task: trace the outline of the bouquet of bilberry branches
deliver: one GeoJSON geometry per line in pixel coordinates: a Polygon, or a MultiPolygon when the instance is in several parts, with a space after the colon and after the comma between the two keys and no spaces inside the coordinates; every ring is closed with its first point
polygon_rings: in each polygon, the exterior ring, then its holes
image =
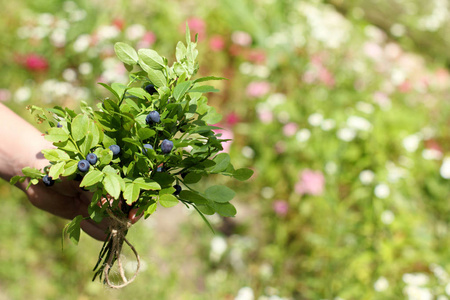
{"type": "MultiPolygon", "coordinates": [[[[180,41],[176,47],[176,61],[168,67],[168,60],[152,49],[141,49],[137,52],[130,46],[124,43],[116,43],[114,48],[117,56],[124,64],[129,73],[129,83],[125,85],[116,83],[111,85],[101,84],[113,94],[98,104],[98,111],[82,102],[80,113],[57,106],[47,110],[34,106],[28,107],[40,122],[46,121],[50,127],[44,137],[57,148],[41,151],[51,164],[43,170],[23,168],[23,176],[16,176],[10,181],[14,183],[30,179],[29,185],[36,184],[41,180],[49,186],[62,180],[80,180],[79,186],[91,192],[93,196],[89,210],[90,218],[98,223],[109,217],[108,236],[101,250],[94,271],[94,279],[98,277],[111,287],[120,288],[134,280],[139,269],[139,257],[134,247],[125,237],[132,224],[128,217],[131,209],[147,218],[155,212],[158,204],[163,207],[171,207],[181,202],[187,207],[195,209],[209,227],[213,230],[204,215],[218,214],[225,217],[233,217],[237,211],[230,202],[236,193],[226,186],[214,185],[201,192],[191,186],[210,174],[221,174],[241,180],[247,180],[253,172],[246,168],[234,169],[227,153],[219,153],[225,140],[213,131],[220,128],[212,125],[220,121],[221,115],[208,105],[204,93],[218,91],[211,86],[200,84],[204,81],[225,79],[213,76],[191,79],[197,72],[197,35],[192,43],[188,26],[186,32],[186,45],[180,41]],[[126,278],[120,259],[120,255],[124,242],[132,249],[138,262],[137,270],[131,279],[126,278]],[[112,284],[109,276],[111,268],[117,262],[122,284],[112,284]]],[[[64,229],[74,243],[78,243],[82,216],[76,216],[64,229]]]]}

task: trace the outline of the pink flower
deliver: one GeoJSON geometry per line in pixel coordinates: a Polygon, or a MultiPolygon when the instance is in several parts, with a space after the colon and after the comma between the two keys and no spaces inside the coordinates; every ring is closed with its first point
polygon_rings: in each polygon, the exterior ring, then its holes
{"type": "Polygon", "coordinates": [[[223,49],[225,46],[225,41],[222,36],[218,35],[214,35],[216,36],[211,37],[209,43],[210,49],[213,51],[217,52],[223,50],[223,49]]]}
{"type": "Polygon", "coordinates": [[[240,31],[236,31],[232,33],[231,38],[233,43],[244,47],[249,46],[251,45],[252,41],[252,37],[246,32],[240,31]]]}
{"type": "Polygon", "coordinates": [[[258,117],[262,123],[271,123],[273,120],[273,115],[272,111],[271,111],[267,109],[262,109],[258,110],[258,117]]]}
{"type": "Polygon", "coordinates": [[[320,171],[314,171],[309,169],[305,169],[304,171],[299,174],[299,180],[295,186],[295,192],[300,195],[309,194],[309,195],[318,196],[322,194],[324,190],[325,183],[325,179],[323,175],[320,171]]]}
{"type": "Polygon", "coordinates": [[[141,49],[142,48],[148,48],[152,46],[156,40],[156,35],[152,32],[148,32],[144,34],[144,35],[137,45],[137,48],[141,49]]]}
{"type": "MultiPolygon", "coordinates": [[[[198,39],[202,41],[205,37],[206,33],[206,25],[205,21],[197,17],[193,17],[187,20],[187,22],[191,33],[191,37],[192,39],[194,38],[197,33],[198,35],[198,39]]],[[[185,30],[185,23],[182,24],[183,30],[185,30]]]]}
{"type": "MultiPolygon", "coordinates": [[[[232,130],[225,128],[222,129],[216,129],[212,131],[217,134],[222,134],[220,138],[218,139],[230,139],[230,141],[224,142],[222,144],[223,150],[219,152],[224,152],[229,153],[230,151],[230,149],[234,135],[232,130]]],[[[218,124],[213,125],[215,126],[222,127],[220,126],[222,125],[218,124]]]]}
{"type": "Polygon", "coordinates": [[[278,215],[283,217],[287,215],[289,207],[289,205],[287,201],[283,200],[276,200],[275,202],[274,200],[273,206],[274,212],[278,215]]]}
{"type": "Polygon", "coordinates": [[[25,56],[25,67],[30,70],[33,71],[44,71],[48,69],[48,64],[47,60],[43,57],[39,55],[35,54],[29,54],[25,56]]]}
{"type": "Polygon", "coordinates": [[[264,63],[266,60],[266,53],[263,51],[265,50],[251,49],[247,54],[247,59],[251,62],[255,63],[260,64],[264,63]]]}
{"type": "Polygon", "coordinates": [[[247,86],[246,90],[247,96],[255,98],[264,96],[265,95],[270,91],[270,85],[268,82],[264,81],[259,81],[261,82],[252,82],[247,86]]]}
{"type": "Polygon", "coordinates": [[[288,137],[292,136],[297,132],[298,126],[296,123],[291,122],[284,125],[283,130],[283,134],[288,137]]]}
{"type": "Polygon", "coordinates": [[[10,100],[11,96],[11,92],[7,89],[0,89],[0,102],[5,102],[9,100],[10,100]]]}
{"type": "Polygon", "coordinates": [[[232,112],[227,115],[226,114],[225,120],[226,118],[226,124],[230,126],[233,126],[239,122],[240,120],[239,116],[234,112],[232,112]]]}

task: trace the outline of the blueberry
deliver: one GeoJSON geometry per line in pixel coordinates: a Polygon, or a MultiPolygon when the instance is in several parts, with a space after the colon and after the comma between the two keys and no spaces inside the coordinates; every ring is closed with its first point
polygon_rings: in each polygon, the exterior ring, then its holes
{"type": "Polygon", "coordinates": [[[97,161],[97,155],[93,153],[89,153],[86,158],[88,162],[92,165],[95,165],[97,161]]]}
{"type": "Polygon", "coordinates": [[[54,184],[54,180],[52,179],[53,178],[47,175],[45,175],[42,180],[43,180],[43,183],[47,186],[52,186],[54,184]]]}
{"type": "Polygon", "coordinates": [[[144,144],[144,149],[143,147],[142,151],[145,155],[147,153],[147,149],[149,149],[153,150],[153,149],[152,145],[148,144],[144,144]]]}
{"type": "Polygon", "coordinates": [[[166,139],[162,141],[161,145],[161,149],[164,154],[166,154],[170,153],[173,147],[173,142],[169,140],[166,139]]]}
{"type": "Polygon", "coordinates": [[[110,146],[109,147],[109,148],[113,153],[114,156],[119,154],[121,149],[120,148],[118,145],[112,145],[110,146]]]}
{"type": "Polygon", "coordinates": [[[160,172],[164,172],[165,170],[165,168],[163,167],[157,167],[157,170],[155,171],[160,172]]]}
{"type": "Polygon", "coordinates": [[[175,192],[172,194],[176,196],[179,195],[182,189],[180,185],[177,184],[173,186],[175,188],[175,192]]]}
{"type": "Polygon", "coordinates": [[[146,119],[146,123],[150,125],[152,123],[159,123],[160,121],[160,116],[158,112],[156,111],[152,111],[147,115],[146,119]]]}
{"type": "Polygon", "coordinates": [[[62,128],[63,127],[58,121],[57,126],[58,128],[62,128]]]}
{"type": "Polygon", "coordinates": [[[87,172],[89,169],[90,165],[88,161],[86,160],[80,160],[78,163],[78,167],[79,171],[83,172],[87,172]]]}
{"type": "Polygon", "coordinates": [[[153,84],[147,84],[149,85],[145,86],[145,90],[150,94],[152,94],[156,92],[157,92],[157,91],[154,86],[153,84]]]}

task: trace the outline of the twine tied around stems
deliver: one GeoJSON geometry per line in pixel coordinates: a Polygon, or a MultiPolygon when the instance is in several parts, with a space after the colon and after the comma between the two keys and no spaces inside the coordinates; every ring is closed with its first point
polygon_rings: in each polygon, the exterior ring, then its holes
{"type": "Polygon", "coordinates": [[[128,219],[116,217],[109,208],[106,210],[111,219],[111,223],[109,227],[109,235],[100,252],[99,259],[94,269],[94,271],[99,267],[94,276],[93,281],[99,275],[101,280],[104,275],[104,282],[108,287],[118,289],[126,286],[132,282],[136,277],[140,268],[140,258],[135,248],[125,237],[129,228],[130,228],[132,224],[128,219]],[[132,249],[137,261],[137,268],[130,280],[126,278],[120,255],[124,241],[132,249]],[[109,274],[112,267],[117,260],[117,262],[119,273],[123,282],[120,284],[114,284],[110,282],[109,274]],[[104,262],[100,265],[103,260],[104,262]]]}

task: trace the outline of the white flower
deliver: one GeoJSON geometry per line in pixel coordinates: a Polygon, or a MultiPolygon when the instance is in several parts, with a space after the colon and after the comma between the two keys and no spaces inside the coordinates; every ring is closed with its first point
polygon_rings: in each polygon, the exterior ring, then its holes
{"type": "Polygon", "coordinates": [[[275,94],[270,94],[267,99],[266,102],[268,106],[269,107],[273,109],[273,108],[286,102],[286,95],[281,93],[273,93],[275,94]]]}
{"type": "Polygon", "coordinates": [[[86,34],[81,34],[76,40],[73,45],[73,48],[75,52],[83,52],[88,49],[89,45],[90,45],[91,39],[90,35],[86,34]]]}
{"type": "Polygon", "coordinates": [[[421,139],[419,135],[417,134],[413,134],[404,138],[402,142],[404,148],[409,152],[414,152],[418,149],[421,139]]]}
{"type": "Polygon", "coordinates": [[[39,15],[38,20],[39,25],[44,26],[49,26],[53,23],[55,18],[54,17],[52,14],[48,13],[43,13],[39,15]]]}
{"type": "Polygon", "coordinates": [[[97,35],[100,40],[107,40],[116,38],[120,33],[120,30],[115,26],[110,25],[108,26],[105,25],[98,28],[97,35]]]}
{"type": "Polygon", "coordinates": [[[427,284],[429,280],[429,278],[426,274],[420,273],[406,273],[402,276],[402,280],[407,284],[411,286],[422,286],[427,284]]]}
{"type": "Polygon", "coordinates": [[[336,122],[332,119],[327,119],[323,120],[323,121],[321,125],[322,130],[327,131],[331,130],[331,129],[335,128],[336,124],[336,122]]]}
{"type": "Polygon", "coordinates": [[[372,124],[366,119],[358,116],[350,116],[347,120],[347,126],[350,128],[357,130],[364,131],[368,131],[372,128],[372,124]]]}
{"type": "Polygon", "coordinates": [[[215,236],[211,241],[210,246],[211,247],[210,252],[210,258],[211,260],[216,262],[220,260],[220,259],[227,249],[227,243],[225,239],[223,237],[219,236],[215,236]]]}
{"type": "Polygon", "coordinates": [[[377,279],[378,280],[374,283],[374,287],[375,291],[379,292],[383,292],[384,291],[389,287],[389,283],[387,279],[384,277],[382,276],[377,279]]]}
{"type": "Polygon", "coordinates": [[[134,24],[130,26],[129,26],[126,31],[126,37],[130,40],[136,40],[141,38],[146,32],[146,30],[144,26],[140,24],[134,24]]]}
{"type": "Polygon", "coordinates": [[[261,190],[261,194],[265,199],[269,199],[273,197],[275,194],[275,190],[274,192],[273,188],[269,187],[263,187],[261,190]]]}
{"type": "Polygon", "coordinates": [[[242,155],[247,158],[250,159],[254,158],[255,154],[255,152],[252,148],[248,146],[244,146],[242,149],[242,155]]]}
{"type": "Polygon", "coordinates": [[[367,114],[372,114],[374,111],[374,106],[372,104],[365,102],[364,102],[361,101],[356,104],[356,107],[358,110],[367,114]]]}
{"type": "Polygon", "coordinates": [[[77,76],[76,72],[72,69],[68,68],[70,69],[65,69],[62,74],[62,76],[64,79],[65,80],[71,82],[76,80],[77,76]]]}
{"type": "Polygon", "coordinates": [[[443,160],[443,162],[440,168],[440,175],[445,179],[450,179],[450,157],[445,157],[443,160]]]}
{"type": "Polygon", "coordinates": [[[388,225],[392,223],[394,221],[395,217],[395,216],[393,212],[389,210],[386,210],[382,212],[381,216],[381,220],[384,224],[388,225]]]}
{"type": "Polygon", "coordinates": [[[434,149],[424,149],[422,152],[422,157],[427,160],[437,160],[441,159],[443,155],[441,151],[434,149]]]}
{"type": "Polygon", "coordinates": [[[319,113],[312,113],[308,118],[308,122],[313,126],[320,126],[322,123],[323,119],[323,115],[319,113]]]}
{"type": "Polygon", "coordinates": [[[406,29],[404,25],[398,23],[391,25],[390,31],[394,36],[399,37],[404,35],[406,31],[406,29]]]}
{"type": "Polygon", "coordinates": [[[409,300],[432,300],[433,296],[430,290],[426,288],[412,285],[408,285],[410,286],[406,286],[403,290],[403,293],[407,295],[409,300]]]}
{"type": "Polygon", "coordinates": [[[246,75],[250,75],[253,71],[254,65],[248,62],[244,62],[239,65],[239,70],[242,74],[246,75]]]}
{"type": "Polygon", "coordinates": [[[367,185],[371,184],[374,180],[375,179],[375,175],[373,171],[369,170],[364,170],[359,174],[359,178],[360,180],[363,185],[367,185]]]}
{"type": "Polygon", "coordinates": [[[58,28],[54,30],[50,36],[50,39],[53,45],[57,47],[63,47],[66,43],[66,31],[63,29],[58,28]]]}
{"type": "Polygon", "coordinates": [[[380,183],[375,187],[374,192],[375,196],[381,199],[385,199],[385,198],[389,197],[390,193],[390,189],[389,186],[383,183],[380,183]]]}
{"type": "Polygon", "coordinates": [[[70,12],[70,20],[73,22],[77,22],[81,21],[86,18],[87,14],[88,13],[84,10],[80,9],[79,10],[75,10],[70,12]]]}
{"type": "Polygon", "coordinates": [[[253,300],[255,299],[253,289],[249,287],[243,287],[238,291],[238,295],[235,298],[235,300],[253,300]]]}
{"type": "Polygon", "coordinates": [[[304,128],[299,130],[298,131],[296,134],[296,140],[300,142],[305,142],[310,138],[311,134],[311,133],[308,129],[304,128]]]}
{"type": "Polygon", "coordinates": [[[336,173],[338,168],[337,164],[335,163],[336,162],[330,161],[326,163],[325,167],[325,171],[327,174],[332,175],[336,173]]]}
{"type": "Polygon", "coordinates": [[[347,142],[349,142],[353,140],[356,136],[356,132],[354,129],[350,128],[342,128],[337,131],[337,137],[341,140],[347,142]]]}
{"type": "Polygon", "coordinates": [[[16,102],[24,102],[28,100],[31,96],[31,91],[29,87],[21,87],[17,89],[14,94],[14,98],[16,102]]]}
{"type": "Polygon", "coordinates": [[[92,72],[93,68],[92,64],[88,62],[85,62],[80,64],[78,69],[81,74],[86,75],[90,74],[92,72]]]}

